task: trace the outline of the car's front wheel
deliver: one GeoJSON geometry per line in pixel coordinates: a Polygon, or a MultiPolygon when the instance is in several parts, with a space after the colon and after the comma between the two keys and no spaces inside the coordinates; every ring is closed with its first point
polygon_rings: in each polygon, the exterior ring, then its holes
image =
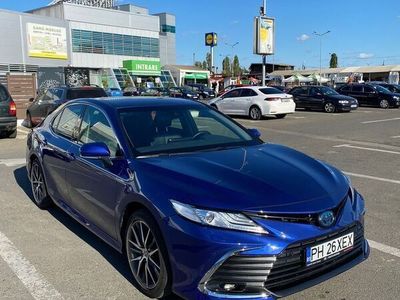
{"type": "Polygon", "coordinates": [[[260,120],[262,116],[261,110],[256,106],[252,106],[249,111],[249,117],[253,120],[260,120]]]}
{"type": "Polygon", "coordinates": [[[126,251],[128,262],[133,275],[135,285],[142,293],[151,298],[159,298],[167,296],[170,292],[170,278],[167,260],[167,252],[159,229],[156,223],[150,215],[144,210],[139,210],[132,214],[128,222],[125,235],[126,251]]]}
{"type": "Polygon", "coordinates": [[[389,107],[390,106],[388,101],[384,99],[383,98],[380,102],[380,108],[384,109],[388,109],[389,107]]]}
{"type": "Polygon", "coordinates": [[[52,204],[52,200],[48,194],[43,171],[39,162],[36,158],[32,163],[30,174],[31,187],[35,203],[39,208],[44,209],[48,208],[52,204]]]}
{"type": "Polygon", "coordinates": [[[336,107],[333,103],[329,102],[325,104],[324,107],[324,111],[327,113],[334,113],[336,111],[336,107]]]}

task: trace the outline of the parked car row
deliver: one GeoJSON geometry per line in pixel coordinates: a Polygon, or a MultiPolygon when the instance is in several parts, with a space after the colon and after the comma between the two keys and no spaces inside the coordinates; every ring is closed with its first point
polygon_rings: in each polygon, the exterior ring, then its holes
{"type": "Polygon", "coordinates": [[[16,109],[16,105],[11,96],[5,87],[0,83],[0,133],[3,137],[4,135],[10,138],[15,138],[17,135],[17,124],[16,109]]]}

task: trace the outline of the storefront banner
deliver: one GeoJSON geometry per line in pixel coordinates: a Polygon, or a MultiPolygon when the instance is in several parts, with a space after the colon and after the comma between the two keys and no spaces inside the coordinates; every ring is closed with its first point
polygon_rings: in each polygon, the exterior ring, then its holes
{"type": "Polygon", "coordinates": [[[28,56],[31,57],[43,58],[58,59],[67,60],[68,58],[67,37],[66,28],[33,23],[27,23],[27,34],[28,56]]]}
{"type": "Polygon", "coordinates": [[[274,55],[274,41],[275,23],[274,19],[269,18],[265,17],[256,17],[254,23],[254,51],[253,49],[254,54],[265,55],[274,55]]]}
{"type": "Polygon", "coordinates": [[[123,61],[123,67],[129,71],[131,73],[135,75],[161,75],[161,68],[160,61],[135,60],[125,60],[127,61],[123,61]]]}

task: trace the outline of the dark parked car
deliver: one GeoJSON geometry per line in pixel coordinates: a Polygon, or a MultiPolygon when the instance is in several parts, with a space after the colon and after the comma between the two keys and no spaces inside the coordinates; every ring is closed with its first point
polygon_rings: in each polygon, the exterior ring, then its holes
{"type": "Polygon", "coordinates": [[[216,97],[216,93],[210,88],[202,84],[188,84],[187,86],[189,87],[195,92],[199,94],[199,100],[207,99],[216,97]]]}
{"type": "Polygon", "coordinates": [[[323,86],[300,86],[296,87],[289,91],[289,94],[292,94],[296,104],[296,108],[304,108],[309,110],[314,109],[322,109],[328,113],[333,113],[339,111],[349,111],[357,109],[358,103],[356,99],[348,96],[342,95],[337,92],[331,88],[323,86]]]}
{"type": "Polygon", "coordinates": [[[359,103],[359,106],[365,105],[368,106],[375,106],[380,107],[386,109],[390,107],[396,107],[396,108],[400,106],[400,94],[393,93],[387,89],[377,84],[347,84],[337,89],[339,93],[353,97],[357,99],[359,103]]]}
{"type": "Polygon", "coordinates": [[[130,87],[126,87],[123,91],[123,96],[139,96],[140,92],[139,91],[136,87],[132,86],[130,87]]]}
{"type": "Polygon", "coordinates": [[[17,126],[16,109],[16,105],[8,91],[1,83],[0,85],[0,135],[4,136],[4,135],[11,138],[15,138],[17,134],[17,126]]]}
{"type": "Polygon", "coordinates": [[[172,87],[168,90],[170,91],[170,96],[176,98],[181,98],[197,100],[199,99],[199,94],[195,92],[191,89],[188,87],[172,87]]]}
{"type": "Polygon", "coordinates": [[[107,97],[106,93],[103,88],[90,86],[83,87],[58,87],[50,88],[40,95],[35,99],[31,98],[32,103],[27,109],[26,113],[27,127],[33,127],[39,124],[42,120],[59,106],[64,103],[70,100],[81,98],[90,98],[107,97]]]}
{"type": "Polygon", "coordinates": [[[387,89],[393,93],[395,93],[400,94],[400,85],[396,84],[391,84],[383,82],[371,82],[372,85],[378,85],[382,87],[387,89]]]}
{"type": "MultiPolygon", "coordinates": [[[[120,98],[110,101],[102,99],[82,99],[64,104],[29,134],[27,142],[27,167],[35,204],[42,209],[54,204],[125,256],[130,268],[135,286],[149,298],[164,298],[171,292],[185,299],[276,299],[286,287],[302,289],[337,275],[364,261],[369,256],[369,247],[364,235],[365,200],[352,186],[349,178],[333,166],[285,146],[262,142],[258,129],[248,129],[205,104],[185,99],[120,98]]],[[[356,271],[348,276],[358,276],[356,271]]]]}

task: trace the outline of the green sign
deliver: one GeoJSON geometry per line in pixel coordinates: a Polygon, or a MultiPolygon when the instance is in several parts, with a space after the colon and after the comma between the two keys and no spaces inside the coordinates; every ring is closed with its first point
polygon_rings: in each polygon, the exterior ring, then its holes
{"type": "Polygon", "coordinates": [[[161,74],[161,68],[160,61],[135,60],[125,60],[127,61],[123,61],[123,67],[133,74],[136,75],[141,75],[160,76],[161,74]]]}
{"type": "Polygon", "coordinates": [[[207,80],[208,78],[207,73],[186,73],[184,77],[186,79],[202,79],[207,80]]]}

